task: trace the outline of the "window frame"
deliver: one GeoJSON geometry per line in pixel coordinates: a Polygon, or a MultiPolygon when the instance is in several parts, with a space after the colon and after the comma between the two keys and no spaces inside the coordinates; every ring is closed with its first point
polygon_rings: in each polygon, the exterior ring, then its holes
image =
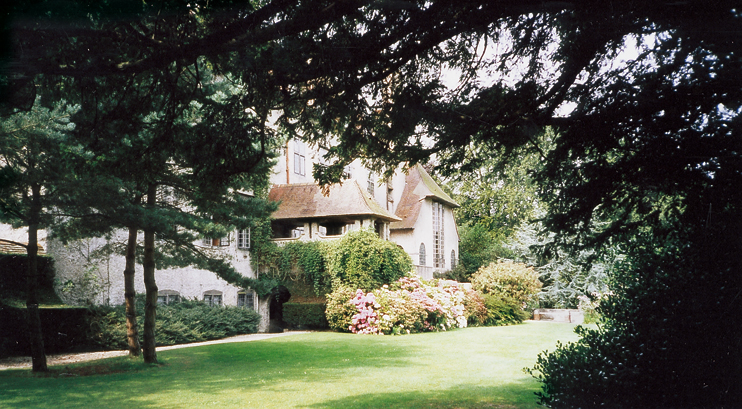
{"type": "Polygon", "coordinates": [[[238,291],[237,298],[237,307],[247,309],[256,310],[255,305],[255,292],[251,290],[247,290],[243,289],[243,290],[238,291]],[[241,304],[240,296],[245,296],[241,304]]]}
{"type": "Polygon", "coordinates": [[[301,176],[306,176],[306,147],[304,143],[298,139],[294,139],[294,173],[301,176]]]}
{"type": "Polygon", "coordinates": [[[433,222],[432,220],[433,238],[433,267],[438,268],[445,269],[445,237],[444,233],[445,215],[445,209],[443,204],[439,202],[433,201],[432,204],[432,214],[433,222]]]}
{"type": "Polygon", "coordinates": [[[251,228],[246,229],[242,229],[238,230],[237,235],[237,248],[243,250],[249,250],[251,247],[251,228]]]}
{"type": "Polygon", "coordinates": [[[157,302],[158,305],[170,305],[181,301],[181,297],[179,292],[172,290],[162,290],[158,291],[158,295],[157,302]],[[161,302],[161,298],[165,297],[164,298],[164,302],[161,302]]]}
{"type": "Polygon", "coordinates": [[[203,302],[207,304],[208,306],[213,307],[218,307],[223,305],[223,292],[216,290],[210,290],[203,293],[203,302]],[[213,302],[216,299],[218,299],[218,303],[213,302]]]}

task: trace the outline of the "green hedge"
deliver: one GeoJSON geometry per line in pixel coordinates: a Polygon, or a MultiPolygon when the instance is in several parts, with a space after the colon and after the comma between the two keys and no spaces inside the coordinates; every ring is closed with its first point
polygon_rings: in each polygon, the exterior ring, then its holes
{"type": "MultiPolygon", "coordinates": [[[[184,301],[170,305],[161,305],[157,306],[156,342],[158,346],[204,341],[257,332],[260,317],[258,313],[250,309],[229,306],[219,307],[211,307],[199,301],[184,301]]],[[[115,307],[106,307],[100,306],[91,308],[92,314],[90,322],[90,341],[99,348],[108,349],[127,349],[125,310],[123,305],[115,307]]],[[[144,307],[144,299],[143,295],[137,295],[137,321],[139,325],[139,333],[142,337],[142,330],[144,307]]]]}
{"type": "Polygon", "coordinates": [[[291,328],[302,329],[329,329],[329,325],[325,315],[325,311],[326,307],[324,303],[285,303],[283,306],[283,319],[291,328]]]}
{"type": "MultiPolygon", "coordinates": [[[[87,330],[90,314],[87,308],[40,308],[39,310],[46,353],[59,353],[79,349],[85,349],[90,346],[87,330]]],[[[0,304],[0,353],[0,357],[29,355],[29,348],[26,309],[11,307],[0,304]]]]}
{"type": "MultiPolygon", "coordinates": [[[[0,299],[12,300],[25,303],[27,284],[27,255],[21,254],[0,254],[0,299]]],[[[54,291],[54,281],[55,277],[54,260],[48,256],[38,256],[38,270],[39,276],[38,281],[39,299],[41,304],[61,304],[61,301],[54,291]]]]}

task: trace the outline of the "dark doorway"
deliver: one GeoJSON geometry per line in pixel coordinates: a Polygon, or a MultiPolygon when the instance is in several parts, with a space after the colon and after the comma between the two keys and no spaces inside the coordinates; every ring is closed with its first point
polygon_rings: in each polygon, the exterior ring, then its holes
{"type": "Polygon", "coordinates": [[[281,285],[275,288],[274,288],[271,294],[270,309],[270,323],[269,332],[283,332],[283,329],[287,327],[283,320],[283,304],[289,301],[291,297],[291,294],[285,286],[281,285]]]}

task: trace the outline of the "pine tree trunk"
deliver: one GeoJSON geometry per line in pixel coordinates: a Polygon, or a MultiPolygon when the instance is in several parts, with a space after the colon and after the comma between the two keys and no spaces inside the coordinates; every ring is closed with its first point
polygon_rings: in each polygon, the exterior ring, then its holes
{"type": "Polygon", "coordinates": [[[126,322],[129,356],[133,357],[137,357],[141,355],[141,349],[138,330],[135,301],[136,292],[135,287],[135,261],[138,229],[130,226],[126,252],[126,261],[124,273],[126,322]]]}
{"type": "MultiPolygon", "coordinates": [[[[144,278],[146,293],[144,325],[143,342],[143,355],[145,363],[157,363],[156,350],[155,332],[156,318],[156,313],[158,290],[155,279],[154,240],[154,232],[150,226],[144,228],[144,258],[143,262],[144,278]]],[[[147,194],[147,205],[152,209],[156,203],[156,185],[153,184],[149,186],[147,194]]]]}
{"type": "Polygon", "coordinates": [[[27,317],[33,372],[44,372],[48,371],[44,347],[42,327],[38,307],[38,260],[37,256],[38,252],[38,217],[41,211],[41,207],[39,204],[40,190],[40,186],[32,186],[32,204],[30,212],[30,220],[28,228],[28,244],[27,253],[28,257],[27,282],[27,298],[26,302],[27,310],[27,317]]]}

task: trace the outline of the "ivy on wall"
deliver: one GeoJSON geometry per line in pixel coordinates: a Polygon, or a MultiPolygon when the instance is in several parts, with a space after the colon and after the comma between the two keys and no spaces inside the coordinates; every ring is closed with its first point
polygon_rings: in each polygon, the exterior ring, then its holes
{"type": "Polygon", "coordinates": [[[296,290],[302,283],[313,290],[314,295],[323,296],[331,291],[328,276],[326,272],[326,257],[332,251],[333,243],[316,241],[299,241],[278,245],[270,239],[270,223],[266,222],[253,232],[252,257],[254,270],[259,271],[259,280],[271,280],[296,290]]]}
{"type": "Polygon", "coordinates": [[[254,267],[259,273],[259,280],[273,280],[289,287],[297,288],[297,284],[303,283],[313,289],[315,296],[323,296],[331,292],[334,287],[343,284],[370,290],[395,281],[412,270],[412,261],[402,248],[391,242],[380,239],[373,231],[363,230],[350,232],[337,241],[299,241],[278,245],[270,239],[269,223],[267,229],[260,229],[254,239],[252,247],[254,267]]]}

